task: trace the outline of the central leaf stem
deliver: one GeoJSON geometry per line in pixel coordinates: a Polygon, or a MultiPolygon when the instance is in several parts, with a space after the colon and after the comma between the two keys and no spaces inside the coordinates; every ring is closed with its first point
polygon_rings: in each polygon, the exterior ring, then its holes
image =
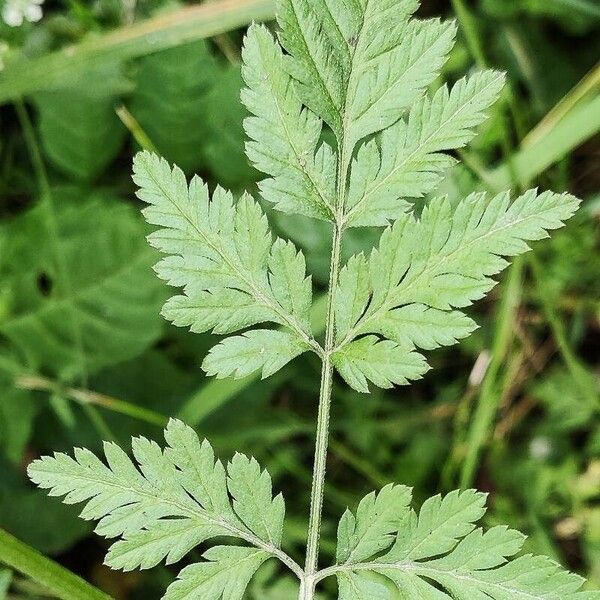
{"type": "Polygon", "coordinates": [[[312,600],[314,596],[315,581],[313,576],[317,572],[319,547],[328,443],[331,400],[333,369],[331,357],[335,344],[335,303],[340,263],[342,226],[339,222],[334,225],[329,283],[324,354],[322,367],[319,406],[318,413],[310,514],[305,572],[306,577],[301,583],[299,600],[312,600]]]}

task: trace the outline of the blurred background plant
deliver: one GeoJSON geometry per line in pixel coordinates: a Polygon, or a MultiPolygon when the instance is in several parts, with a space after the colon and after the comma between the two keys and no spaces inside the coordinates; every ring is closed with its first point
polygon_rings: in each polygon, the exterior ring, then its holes
{"type": "MultiPolygon", "coordinates": [[[[319,368],[309,357],[300,359],[269,380],[214,381],[204,377],[198,365],[213,340],[168,326],[158,314],[167,292],[150,269],[157,257],[144,241],[145,228],[130,178],[132,154],[141,147],[151,148],[214,185],[253,190],[258,177],[245,160],[239,59],[244,27],[253,20],[270,21],[275,10],[273,0],[226,0],[186,5],[168,0],[0,0],[0,526],[120,599],[158,598],[176,571],[160,567],[141,574],[110,573],[102,566],[103,544],[76,516],[77,510],[46,499],[25,481],[25,466],[36,455],[83,445],[96,450],[105,438],[125,443],[132,434],[158,438],[167,416],[180,416],[210,440],[224,459],[237,449],[254,454],[274,474],[276,488],[288,492],[290,520],[285,539],[289,553],[300,555],[305,536],[319,368]]],[[[393,480],[415,486],[417,499],[457,487],[474,485],[490,494],[489,524],[508,523],[529,534],[528,551],[550,554],[600,587],[600,275],[599,234],[600,196],[600,4],[595,0],[422,0],[421,16],[458,17],[461,34],[443,78],[451,81],[484,64],[508,71],[509,87],[477,139],[440,187],[442,192],[457,198],[477,188],[497,190],[534,184],[557,191],[568,190],[585,199],[581,212],[567,227],[511,268],[490,298],[471,312],[482,327],[462,345],[433,353],[433,372],[412,387],[364,396],[336,387],[323,551],[333,552],[334,524],[341,513],[369,491],[393,480]]],[[[278,235],[293,239],[304,251],[318,288],[327,276],[328,231],[320,223],[269,213],[278,235]]],[[[0,598],[44,598],[48,592],[37,583],[7,569],[0,571],[0,598]]],[[[294,598],[293,582],[272,583],[275,573],[267,567],[252,589],[252,598],[271,600],[294,598]]],[[[346,243],[346,254],[369,248],[376,236],[360,229],[346,243]]],[[[322,305],[313,315],[316,327],[323,323],[322,305]]]]}

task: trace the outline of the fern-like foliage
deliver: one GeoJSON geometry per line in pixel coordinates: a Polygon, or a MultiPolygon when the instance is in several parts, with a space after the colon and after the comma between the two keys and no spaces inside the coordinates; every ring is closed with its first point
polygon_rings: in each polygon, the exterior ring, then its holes
{"type": "Polygon", "coordinates": [[[261,368],[264,376],[272,374],[296,356],[310,349],[320,351],[312,335],[309,320],[312,292],[310,279],[306,277],[304,257],[288,242],[272,240],[267,221],[258,203],[247,194],[237,201],[227,192],[218,187],[210,200],[207,186],[195,177],[188,186],[184,174],[176,167],[171,169],[165,161],[149,153],[137,154],[134,165],[134,179],[140,187],[138,196],[150,205],[144,212],[148,222],[163,227],[149,237],[151,244],[168,255],[156,267],[158,275],[172,285],[184,287],[184,294],[172,297],[164,307],[163,315],[177,325],[191,327],[192,331],[226,334],[260,323],[270,322],[283,326],[284,330],[261,329],[226,339],[211,351],[204,363],[205,371],[222,377],[230,375],[243,376],[261,368]]]}
{"type": "MultiPolygon", "coordinates": [[[[198,545],[214,538],[234,538],[236,545],[218,545],[203,553],[204,560],[184,568],[165,593],[165,600],[242,600],[249,581],[264,562],[275,557],[302,579],[302,570],[281,548],[285,507],[282,495],[273,496],[270,476],[253,459],[237,453],[226,466],[216,459],[211,445],[183,423],[172,418],[165,431],[166,449],[144,438],[134,438],[132,447],[135,463],[114,443],[104,443],[105,463],[88,450],[76,449],[73,457],[60,453],[31,462],[28,469],[31,480],[54,496],[64,496],[65,504],[86,503],[80,517],[98,522],[96,533],[109,539],[118,538],[110,548],[105,561],[108,566],[126,571],[150,568],[164,560],[168,565],[177,562],[198,545]]],[[[377,494],[373,492],[362,499],[355,513],[347,509],[338,526],[336,564],[315,574],[317,581],[336,575],[339,587],[339,600],[393,600],[399,597],[417,600],[510,600],[598,600],[600,592],[581,592],[582,578],[564,571],[549,558],[527,555],[510,560],[521,548],[525,536],[500,525],[485,532],[475,525],[484,514],[486,495],[472,490],[428,498],[417,514],[410,506],[412,492],[407,486],[389,484],[377,494]]]]}
{"type": "MultiPolygon", "coordinates": [[[[432,198],[418,217],[411,213],[412,200],[430,194],[454,159],[446,153],[466,145],[502,90],[504,77],[493,71],[478,72],[430,95],[425,92],[437,76],[454,42],[455,24],[413,19],[418,0],[279,0],[279,41],[262,25],[251,25],[243,46],[243,102],[250,113],[245,121],[247,158],[267,177],[259,184],[261,198],[282,212],[299,214],[331,224],[333,237],[327,330],[323,344],[314,337],[309,318],[313,291],[303,255],[289,242],[273,238],[260,204],[247,193],[238,198],[218,186],[212,194],[197,176],[188,181],[181,170],[149,152],[136,155],[134,177],[147,221],[156,228],[148,241],[166,256],[155,267],[159,277],[183,291],[166,302],[162,314],[176,325],[227,336],[209,352],[202,366],[209,375],[241,377],[260,370],[265,378],[308,350],[324,361],[321,406],[328,406],[333,368],[354,389],[368,393],[370,384],[385,388],[419,378],[429,369],[420,351],[456,343],[474,330],[476,324],[461,310],[484,296],[511,258],[564,223],[579,204],[572,195],[530,191],[511,202],[509,194],[473,194],[464,199],[432,198]],[[355,254],[342,266],[340,260],[344,231],[359,226],[385,226],[378,246],[369,255],[355,254]]],[[[484,514],[485,495],[469,490],[427,500],[417,514],[410,506],[411,490],[396,484],[363,498],[355,513],[347,511],[339,523],[336,565],[321,570],[317,568],[318,522],[313,511],[305,570],[280,549],[285,505],[280,495],[273,498],[270,478],[253,459],[237,454],[226,468],[214,458],[212,447],[179,421],[171,421],[165,432],[167,449],[141,438],[133,441],[135,464],[114,443],[105,445],[106,464],[85,450],[76,450],[74,458],[59,454],[33,462],[28,473],[37,484],[70,503],[87,502],[82,517],[98,520],[98,534],[120,538],[109,550],[107,564],[127,570],[175,562],[199,544],[216,537],[235,537],[237,545],[212,547],[201,562],[186,567],[166,592],[166,599],[241,600],[254,573],[269,557],[276,557],[300,579],[300,600],[314,600],[316,583],[337,576],[340,600],[592,600],[600,594],[579,592],[583,581],[545,558],[517,555],[524,536],[501,526],[484,532],[475,525],[484,514]]],[[[325,463],[327,412],[319,427],[318,459],[325,463]]],[[[323,468],[314,475],[322,488],[323,468]]]]}
{"type": "Polygon", "coordinates": [[[150,568],[164,560],[169,564],[178,561],[204,540],[225,536],[243,542],[245,546],[216,546],[205,554],[206,561],[184,569],[165,595],[168,600],[199,598],[204,600],[241,599],[248,582],[259,566],[272,556],[284,556],[280,549],[285,506],[281,495],[273,497],[270,476],[259,468],[257,461],[237,453],[226,467],[216,459],[209,442],[199,440],[195,432],[180,421],[171,420],[165,430],[166,450],[144,438],[134,439],[132,448],[137,464],[133,463],[124,451],[112,443],[104,443],[106,464],[86,449],[76,449],[74,458],[60,453],[34,461],[29,467],[29,477],[53,496],[64,496],[67,504],[88,502],[81,514],[83,519],[99,521],[95,532],[107,538],[121,538],[110,547],[105,564],[117,569],[150,568]]]}
{"type": "Polygon", "coordinates": [[[410,490],[399,486],[387,486],[378,495],[370,494],[362,500],[355,515],[348,510],[343,516],[338,531],[337,566],[327,570],[327,574],[337,574],[341,600],[391,599],[399,597],[413,600],[507,600],[511,599],[586,600],[600,598],[600,592],[580,592],[583,581],[579,576],[563,571],[557,563],[545,557],[526,555],[510,560],[521,548],[525,538],[521,533],[499,525],[485,531],[475,525],[485,513],[486,495],[472,490],[450,492],[447,496],[436,496],[426,500],[418,513],[409,507],[410,490]]]}
{"type": "Polygon", "coordinates": [[[379,245],[368,258],[358,254],[342,269],[336,307],[338,347],[334,355],[334,363],[348,384],[360,391],[368,391],[367,379],[381,387],[420,377],[425,370],[423,359],[412,348],[430,349],[455,343],[475,330],[475,323],[463,313],[453,309],[466,307],[489,291],[494,284],[493,277],[508,265],[502,256],[515,256],[528,250],[527,242],[545,237],[546,231],[560,227],[576,210],[579,201],[571,196],[547,192],[538,196],[533,189],[511,203],[508,194],[500,194],[488,200],[484,194],[472,194],[454,207],[445,199],[435,200],[425,210],[418,221],[408,213],[395,221],[394,225],[384,231],[379,245]],[[398,381],[394,381],[385,371],[391,368],[398,381]]]}
{"type": "Polygon", "coordinates": [[[335,217],[335,193],[336,165],[333,150],[324,142],[317,151],[323,123],[316,115],[303,107],[291,83],[291,79],[284,69],[284,57],[282,50],[265,27],[253,26],[248,34],[244,48],[244,61],[243,74],[247,87],[242,93],[242,99],[252,116],[245,120],[245,129],[250,139],[247,145],[247,153],[256,168],[272,176],[261,183],[262,196],[284,212],[297,213],[332,221],[335,217]]]}
{"type": "Polygon", "coordinates": [[[435,189],[444,171],[456,161],[444,152],[462,147],[472,139],[475,127],[485,119],[485,112],[497,97],[504,84],[504,75],[488,69],[461,80],[449,90],[445,85],[431,98],[425,96],[412,106],[408,114],[383,132],[378,140],[371,140],[361,146],[354,162],[351,174],[345,218],[349,226],[384,226],[405,213],[410,208],[407,199],[421,197],[435,189]]]}

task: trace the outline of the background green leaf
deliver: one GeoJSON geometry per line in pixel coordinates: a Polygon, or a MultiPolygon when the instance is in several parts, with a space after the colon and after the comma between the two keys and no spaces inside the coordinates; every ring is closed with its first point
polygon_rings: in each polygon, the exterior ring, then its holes
{"type": "Polygon", "coordinates": [[[1,276],[6,285],[7,307],[0,325],[0,332],[19,352],[23,361],[29,368],[47,370],[60,377],[72,377],[83,370],[88,372],[135,357],[158,338],[163,328],[158,312],[166,292],[150,269],[157,256],[144,243],[144,226],[136,213],[113,196],[95,193],[90,194],[75,188],[57,188],[50,193],[61,203],[58,215],[58,239],[54,238],[46,229],[47,215],[43,206],[38,206],[12,221],[3,232],[7,239],[0,267],[1,276]],[[69,289],[61,280],[54,254],[56,249],[60,252],[70,279],[69,289]]]}

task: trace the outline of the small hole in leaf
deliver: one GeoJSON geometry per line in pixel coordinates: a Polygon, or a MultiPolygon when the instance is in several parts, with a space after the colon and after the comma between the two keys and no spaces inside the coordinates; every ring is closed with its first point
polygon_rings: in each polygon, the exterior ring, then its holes
{"type": "Polygon", "coordinates": [[[53,286],[53,282],[50,276],[47,273],[43,272],[38,275],[37,280],[37,286],[40,292],[44,296],[48,296],[51,294],[53,286]]]}

